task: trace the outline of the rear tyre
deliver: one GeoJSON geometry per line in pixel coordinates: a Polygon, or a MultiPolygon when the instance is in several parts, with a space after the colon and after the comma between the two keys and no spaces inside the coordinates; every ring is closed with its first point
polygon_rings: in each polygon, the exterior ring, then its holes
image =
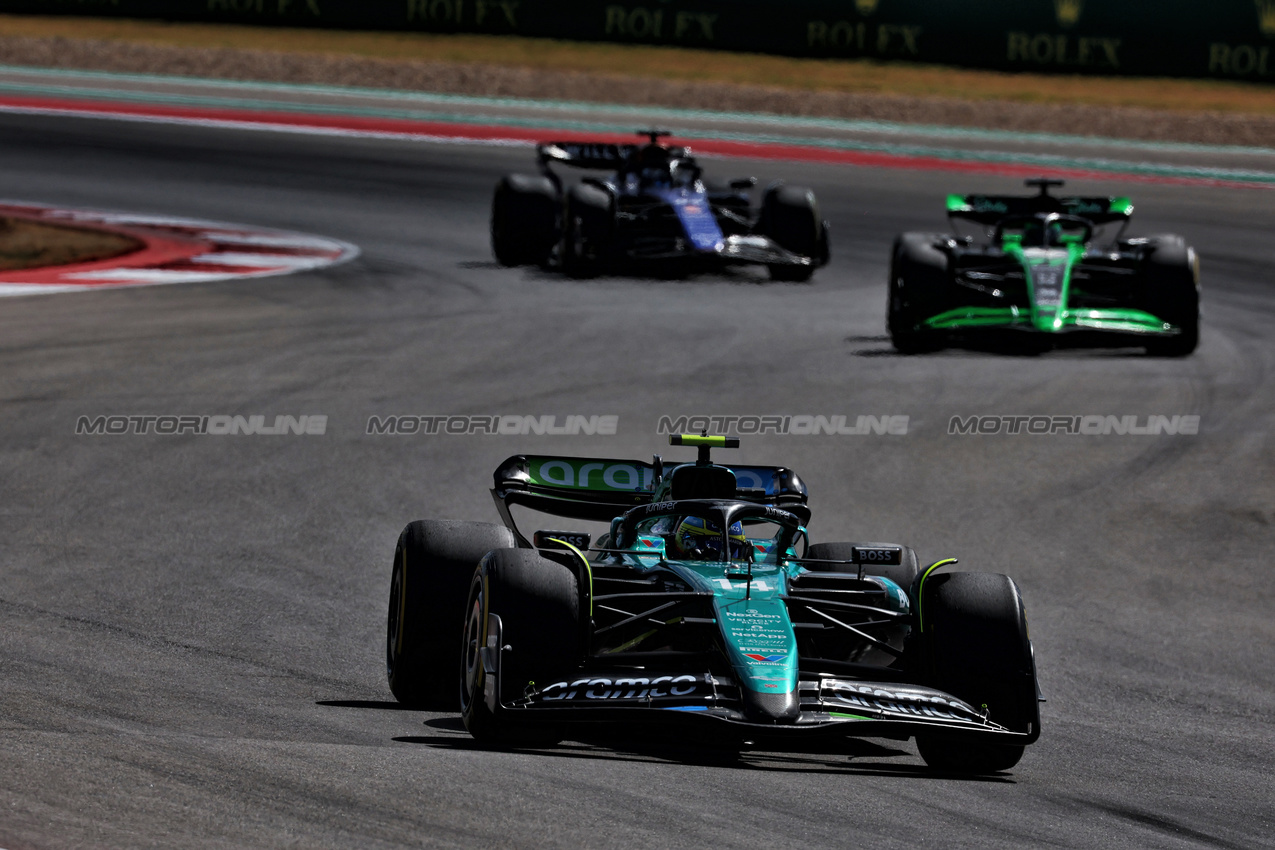
{"type": "Polygon", "coordinates": [[[772,265],[768,267],[771,278],[776,281],[803,282],[811,278],[817,261],[828,256],[827,230],[820,217],[817,200],[813,190],[804,187],[779,184],[768,189],[763,198],[758,227],[761,233],[788,251],[811,260],[810,265],[772,265]]]}
{"type": "Polygon", "coordinates": [[[490,225],[492,249],[498,263],[505,266],[515,266],[545,263],[558,239],[558,191],[547,177],[512,174],[503,177],[497,185],[493,198],[490,225]]]}
{"type": "Polygon", "coordinates": [[[488,551],[515,546],[513,534],[505,527],[489,523],[423,520],[408,524],[399,537],[394,556],[387,622],[386,665],[389,688],[399,703],[424,710],[453,711],[457,708],[456,681],[449,660],[459,648],[466,592],[477,564],[488,551]]]}
{"type": "Polygon", "coordinates": [[[1152,249],[1144,262],[1144,302],[1151,313],[1178,327],[1180,331],[1176,336],[1150,340],[1145,348],[1150,356],[1179,357],[1190,355],[1199,345],[1199,280],[1198,259],[1194,251],[1177,235],[1150,238],[1152,249]]]}
{"type": "Polygon", "coordinates": [[[551,677],[566,675],[578,665],[582,654],[577,576],[570,568],[528,549],[502,549],[491,552],[474,574],[470,587],[460,659],[462,717],[469,732],[480,742],[509,744],[553,744],[562,738],[560,728],[529,722],[494,708],[493,704],[518,698],[530,687],[543,687],[552,683],[551,677]],[[493,614],[500,620],[499,641],[493,629],[493,614]],[[489,672],[488,665],[494,661],[499,671],[498,677],[489,672]]]}
{"type": "Polygon", "coordinates": [[[566,196],[561,254],[562,268],[570,277],[585,278],[597,275],[612,247],[614,227],[614,212],[611,194],[593,185],[582,184],[571,187],[566,196]]]}
{"type": "Polygon", "coordinates": [[[894,346],[902,354],[915,354],[938,350],[943,347],[942,336],[937,332],[918,328],[922,321],[945,310],[949,278],[948,256],[933,244],[942,237],[936,234],[906,233],[896,239],[892,254],[887,311],[887,328],[894,346]]]}
{"type": "MultiPolygon", "coordinates": [[[[1035,668],[1020,591],[1009,576],[986,573],[953,573],[936,575],[923,585],[918,613],[922,629],[920,640],[931,685],[988,712],[989,719],[1013,731],[1026,733],[1037,731],[1039,722],[1035,668]]],[[[1008,770],[1019,762],[1025,747],[918,734],[917,745],[922,758],[933,769],[948,772],[978,774],[1008,770]]]]}
{"type": "MultiPolygon", "coordinates": [[[[883,576],[890,579],[906,593],[910,588],[919,568],[917,557],[913,549],[907,546],[903,547],[902,563],[898,565],[865,565],[864,570],[865,575],[883,576]]],[[[804,557],[819,560],[847,561],[853,558],[852,548],[857,547],[892,546],[897,544],[884,544],[836,542],[811,544],[804,557]]],[[[858,572],[858,567],[850,564],[815,565],[818,571],[841,572],[858,572]]]]}

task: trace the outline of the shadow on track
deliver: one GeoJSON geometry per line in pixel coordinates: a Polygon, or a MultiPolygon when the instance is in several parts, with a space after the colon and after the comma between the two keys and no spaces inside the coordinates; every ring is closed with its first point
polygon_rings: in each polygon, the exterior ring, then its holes
{"type": "Polygon", "coordinates": [[[878,342],[888,344],[880,348],[858,348],[849,353],[856,357],[893,357],[919,360],[925,358],[971,356],[1034,359],[1047,355],[1056,359],[1141,359],[1149,357],[1141,347],[1090,347],[1055,345],[1053,340],[1030,337],[1022,339],[953,339],[945,341],[942,346],[929,351],[905,354],[894,349],[888,336],[852,336],[844,338],[843,342],[852,343],[878,342]]]}
{"type": "MultiPolygon", "coordinates": [[[[1013,784],[1011,774],[976,776],[935,772],[924,765],[891,763],[883,759],[915,757],[913,752],[890,744],[855,738],[790,743],[782,752],[763,747],[753,748],[736,740],[687,739],[654,730],[625,728],[599,731],[592,735],[576,737],[552,746],[499,747],[481,743],[470,736],[461,717],[452,714],[424,719],[423,726],[444,734],[396,736],[394,742],[462,752],[509,752],[544,758],[645,763],[661,762],[697,767],[758,771],[928,779],[954,779],[972,782],[1013,784]]],[[[317,706],[374,710],[419,711],[392,701],[352,700],[319,700],[317,706]]]]}
{"type": "Polygon", "coordinates": [[[364,709],[380,710],[403,711],[413,710],[395,701],[351,700],[318,700],[315,704],[321,706],[330,707],[364,709]]]}
{"type": "Polygon", "coordinates": [[[508,752],[532,757],[592,761],[614,761],[640,763],[670,763],[691,767],[772,772],[884,777],[1011,784],[1015,781],[1009,773],[975,776],[935,772],[924,765],[891,763],[883,760],[898,757],[915,757],[910,751],[861,739],[826,741],[822,748],[796,746],[784,751],[740,749],[736,747],[666,739],[655,733],[609,734],[569,740],[555,746],[495,747],[478,742],[469,736],[458,717],[428,719],[424,725],[430,728],[460,734],[403,736],[394,737],[392,741],[462,752],[508,752]]]}
{"type": "Polygon", "coordinates": [[[709,284],[798,287],[804,289],[812,286],[818,281],[814,279],[798,282],[771,280],[764,270],[747,266],[716,268],[700,268],[671,265],[666,267],[654,266],[642,266],[636,269],[620,270],[600,270],[597,274],[584,277],[573,277],[556,270],[536,267],[525,268],[523,279],[529,281],[562,282],[589,285],[612,283],[704,285],[709,284]]]}

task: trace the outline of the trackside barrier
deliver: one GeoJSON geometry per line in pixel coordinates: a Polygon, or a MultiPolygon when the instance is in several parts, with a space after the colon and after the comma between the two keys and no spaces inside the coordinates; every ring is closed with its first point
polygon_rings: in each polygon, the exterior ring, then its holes
{"type": "Polygon", "coordinates": [[[1173,76],[1275,82],[1275,0],[949,0],[795,0],[782,4],[767,0],[377,0],[0,0],[0,12],[108,16],[195,21],[359,29],[458,32],[710,48],[812,57],[849,57],[1038,72],[1173,76]]]}

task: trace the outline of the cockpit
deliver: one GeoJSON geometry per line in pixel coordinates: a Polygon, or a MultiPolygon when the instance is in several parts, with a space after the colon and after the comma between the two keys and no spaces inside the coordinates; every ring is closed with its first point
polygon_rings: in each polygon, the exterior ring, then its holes
{"type": "Polygon", "coordinates": [[[1015,244],[1025,248],[1064,248],[1072,244],[1084,245],[1092,238],[1093,228],[1091,223],[1082,218],[1054,213],[1040,213],[1033,215],[1018,215],[1006,217],[997,223],[993,237],[993,243],[998,245],[1015,244]]]}

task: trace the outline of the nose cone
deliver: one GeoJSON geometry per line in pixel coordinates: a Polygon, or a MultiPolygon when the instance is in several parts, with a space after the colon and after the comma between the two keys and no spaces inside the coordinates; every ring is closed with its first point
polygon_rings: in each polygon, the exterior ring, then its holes
{"type": "Polygon", "coordinates": [[[796,689],[786,693],[760,693],[747,688],[742,688],[742,700],[745,714],[751,722],[771,724],[794,723],[800,715],[800,706],[796,689]]]}

